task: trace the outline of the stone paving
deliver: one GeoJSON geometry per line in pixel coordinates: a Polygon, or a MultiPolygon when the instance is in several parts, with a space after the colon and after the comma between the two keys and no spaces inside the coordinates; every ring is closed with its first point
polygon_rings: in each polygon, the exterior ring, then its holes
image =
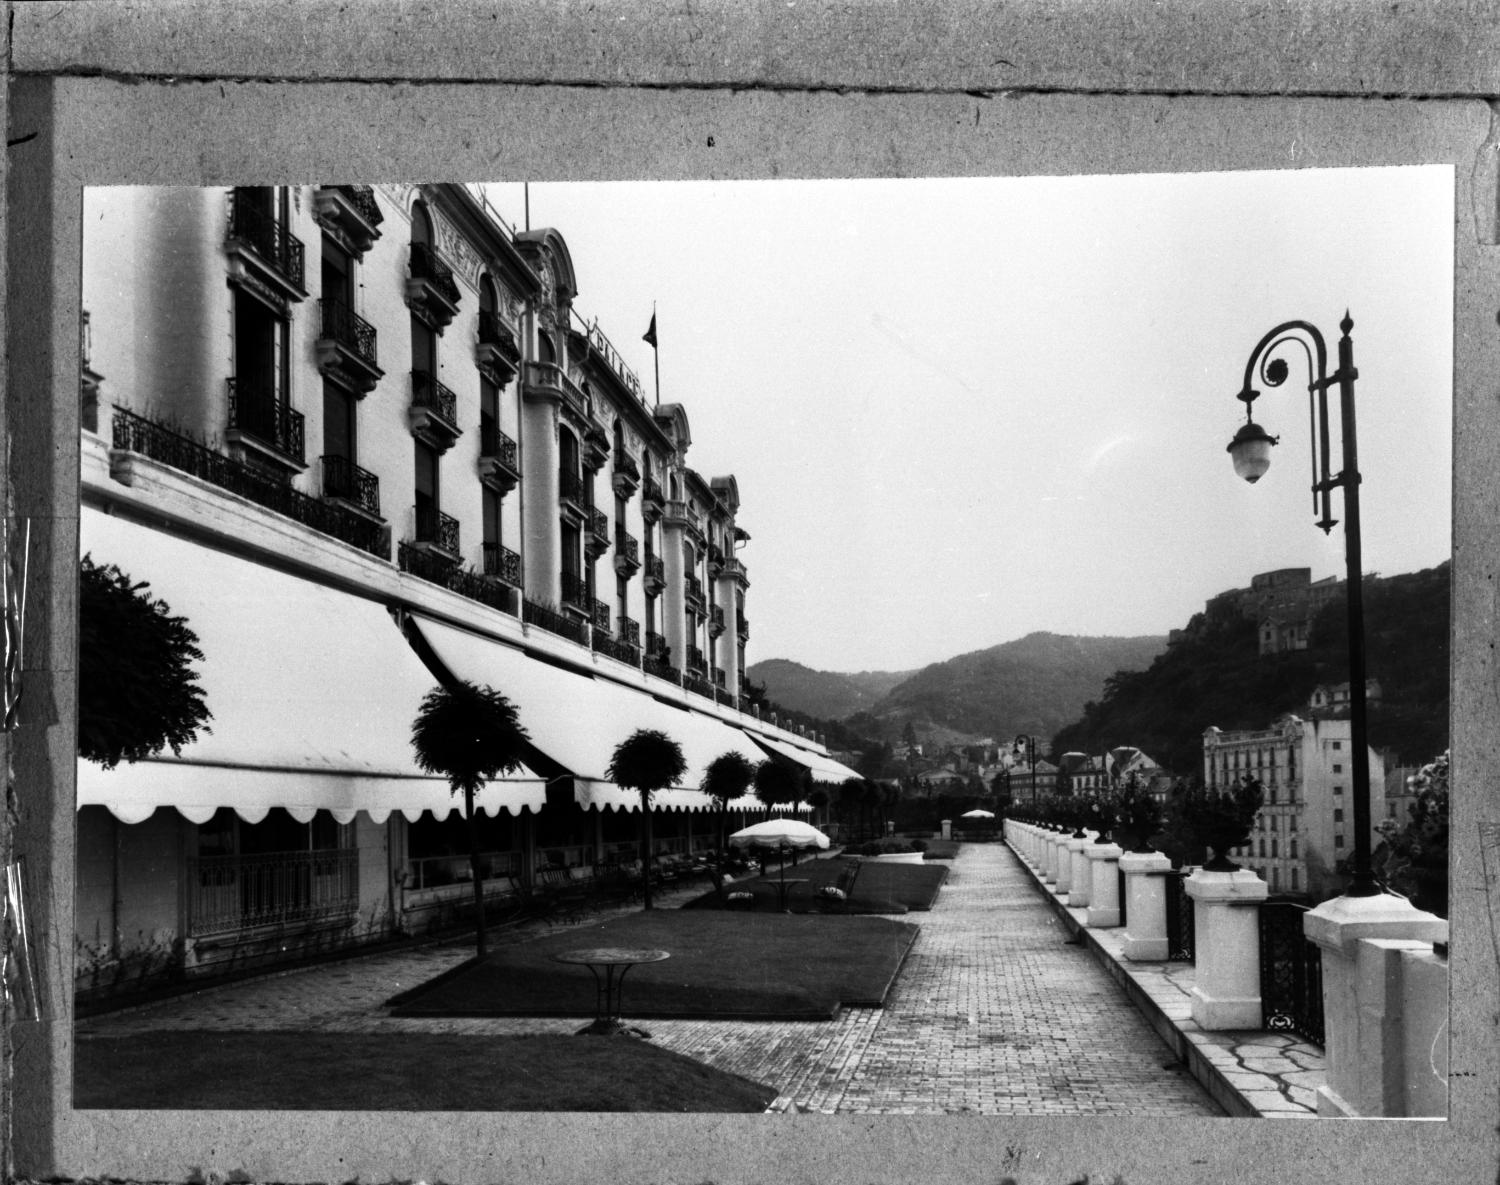
{"type": "MultiPolygon", "coordinates": [[[[777,1089],[773,1110],[830,1113],[1112,1114],[1138,1116],[1223,1115],[1222,1109],[1188,1073],[1090,953],[1066,942],[1069,933],[1008,847],[991,844],[963,846],[933,911],[907,916],[922,928],[884,1008],[850,1008],[829,1022],[651,1020],[648,1026],[657,1044],[777,1089]]],[[[80,1020],[79,1035],[174,1029],[276,1029],[509,1033],[572,1032],[578,1020],[540,1018],[395,1018],[387,1015],[383,1001],[469,958],[469,946],[458,944],[390,952],[213,989],[140,1008],[80,1020]]],[[[498,940],[520,941],[537,930],[511,931],[498,940]]],[[[669,908],[691,893],[664,896],[659,904],[669,908]]]]}

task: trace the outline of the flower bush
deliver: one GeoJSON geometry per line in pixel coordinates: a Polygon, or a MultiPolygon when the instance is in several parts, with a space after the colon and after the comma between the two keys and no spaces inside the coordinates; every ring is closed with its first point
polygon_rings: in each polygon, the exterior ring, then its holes
{"type": "Polygon", "coordinates": [[[1417,793],[1417,800],[1408,807],[1408,820],[1404,825],[1392,819],[1382,821],[1376,829],[1381,839],[1372,855],[1372,867],[1376,877],[1385,887],[1408,898],[1419,908],[1445,918],[1448,914],[1448,880],[1450,753],[1446,751],[1407,780],[1409,788],[1417,793]]]}
{"type": "Polygon", "coordinates": [[[1263,801],[1263,789],[1259,780],[1246,776],[1232,789],[1223,791],[1181,781],[1172,789],[1168,809],[1167,831],[1177,844],[1187,848],[1209,848],[1213,857],[1203,865],[1207,871],[1232,871],[1240,867],[1228,860],[1228,852],[1246,843],[1263,801]]]}

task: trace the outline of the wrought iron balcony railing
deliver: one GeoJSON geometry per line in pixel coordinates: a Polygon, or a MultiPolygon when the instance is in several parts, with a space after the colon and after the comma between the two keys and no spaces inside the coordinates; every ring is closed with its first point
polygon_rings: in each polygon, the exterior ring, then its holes
{"type": "Polygon", "coordinates": [[[372,367],[377,367],[377,329],[337,298],[324,298],[319,301],[321,316],[321,337],[334,341],[372,367]]]}
{"type": "Polygon", "coordinates": [[[593,599],[586,580],[580,573],[564,570],[560,575],[560,591],[564,605],[573,606],[591,614],[593,599]]]}
{"type": "Polygon", "coordinates": [[[723,668],[715,666],[712,671],[713,682],[716,687],[722,689],[726,687],[726,672],[723,668]]]}
{"type": "Polygon", "coordinates": [[[460,293],[450,266],[440,258],[434,248],[428,244],[412,243],[410,253],[410,269],[413,278],[428,281],[439,295],[451,305],[456,306],[460,300],[460,293]]]}
{"type": "Polygon", "coordinates": [[[611,627],[612,614],[609,605],[598,598],[590,597],[591,623],[595,630],[608,634],[612,632],[611,627]]]}
{"type": "Polygon", "coordinates": [[[232,378],[228,380],[229,398],[229,428],[246,434],[273,448],[300,465],[305,463],[303,415],[278,398],[270,385],[262,381],[232,378]]]}
{"type": "Polygon", "coordinates": [[[689,645],[687,649],[687,666],[690,671],[706,672],[706,663],[704,653],[699,647],[689,645]]]}
{"type": "Polygon", "coordinates": [[[376,199],[373,188],[368,185],[340,185],[334,187],[345,197],[371,227],[378,227],[384,220],[376,199]]]}
{"type": "Polygon", "coordinates": [[[512,373],[519,367],[521,360],[521,351],[512,328],[494,310],[481,310],[478,319],[479,346],[489,348],[501,359],[508,364],[512,373]]]}
{"type": "Polygon", "coordinates": [[[659,660],[664,659],[667,649],[667,643],[665,637],[659,633],[649,630],[646,634],[646,651],[649,656],[659,660]]]}
{"type": "Polygon", "coordinates": [[[483,547],[484,574],[516,587],[520,587],[522,582],[520,555],[497,542],[484,542],[483,547]]]}
{"type": "Polygon", "coordinates": [[[639,468],[635,460],[627,453],[622,450],[619,455],[615,457],[613,469],[615,473],[626,477],[633,481],[638,481],[640,476],[639,468]]]}
{"type": "Polygon", "coordinates": [[[662,558],[648,554],[645,565],[647,581],[659,589],[665,586],[664,562],[662,558]]]}
{"type": "Polygon", "coordinates": [[[709,544],[707,551],[708,565],[714,569],[721,569],[724,561],[724,555],[721,549],[715,544],[709,544]]]}
{"type": "Polygon", "coordinates": [[[723,607],[719,605],[711,605],[709,609],[709,627],[712,634],[716,637],[722,634],[725,628],[725,618],[723,607]]]}
{"type": "Polygon", "coordinates": [[[518,450],[516,441],[500,429],[496,423],[486,417],[481,419],[480,434],[482,457],[498,461],[513,473],[519,475],[518,460],[518,450]]]}
{"type": "Polygon", "coordinates": [[[300,289],[304,287],[305,267],[305,248],[300,239],[293,235],[272,215],[256,205],[247,193],[235,189],[231,199],[230,236],[250,247],[258,257],[285,279],[300,289]]]}
{"type": "Polygon", "coordinates": [[[696,673],[691,670],[683,675],[682,685],[685,689],[712,701],[716,698],[713,686],[700,673],[696,673]]]}
{"type": "Polygon", "coordinates": [[[628,617],[623,616],[619,617],[619,636],[627,644],[639,648],[641,641],[641,634],[640,623],[628,617]]]}
{"type": "Polygon", "coordinates": [[[639,567],[639,543],[637,539],[624,530],[617,527],[614,542],[617,566],[623,566],[634,572],[639,567]]]}
{"type": "Polygon", "coordinates": [[[456,394],[426,371],[412,370],[412,405],[435,414],[457,433],[458,427],[456,394]]]}
{"type": "Polygon", "coordinates": [[[632,645],[601,630],[595,629],[592,634],[591,645],[595,651],[626,664],[637,667],[642,666],[642,658],[639,648],[632,645]]]}
{"type": "Polygon", "coordinates": [[[582,511],[587,505],[585,497],[583,481],[579,473],[563,470],[559,472],[559,496],[565,502],[569,502],[582,511]]]}
{"type": "Polygon", "coordinates": [[[568,616],[538,602],[526,599],[523,605],[523,618],[525,622],[584,645],[588,644],[588,628],[586,624],[568,616]]]}
{"type": "Polygon", "coordinates": [[[742,614],[737,614],[736,617],[738,638],[742,641],[748,639],[749,635],[749,626],[748,619],[742,614]]]}
{"type": "Polygon", "coordinates": [[[455,556],[460,553],[460,525],[457,519],[442,512],[436,506],[426,505],[414,506],[415,538],[417,542],[432,544],[455,556]]]}
{"type": "Polygon", "coordinates": [[[609,547],[610,541],[610,525],[608,515],[603,511],[596,508],[590,511],[589,516],[590,533],[597,546],[601,551],[609,547]]]}
{"type": "Polygon", "coordinates": [[[684,579],[684,592],[687,599],[690,603],[702,604],[704,598],[702,582],[699,578],[687,575],[684,579]]]}
{"type": "Polygon", "coordinates": [[[198,936],[263,926],[304,924],[326,918],[352,918],[358,911],[358,851],[352,848],[258,854],[196,857],[188,862],[187,928],[190,935],[198,936]]]}
{"type": "Polygon", "coordinates": [[[654,503],[661,507],[665,506],[665,498],[662,488],[654,477],[646,476],[643,487],[643,500],[647,503],[654,503]]]}
{"type": "Polygon", "coordinates": [[[463,566],[457,559],[419,547],[408,542],[398,544],[398,562],[401,570],[440,585],[470,599],[514,616],[516,612],[516,592],[463,566]]]}
{"type": "Polygon", "coordinates": [[[261,469],[251,468],[125,409],[116,408],[113,415],[112,442],[114,449],[139,454],[245,498],[304,525],[386,560],[390,558],[389,539],[383,526],[339,505],[306,496],[261,469]]]}
{"type": "Polygon", "coordinates": [[[371,514],[379,515],[379,481],[377,476],[365,470],[342,455],[324,455],[321,459],[324,496],[341,499],[355,505],[371,514]]]}

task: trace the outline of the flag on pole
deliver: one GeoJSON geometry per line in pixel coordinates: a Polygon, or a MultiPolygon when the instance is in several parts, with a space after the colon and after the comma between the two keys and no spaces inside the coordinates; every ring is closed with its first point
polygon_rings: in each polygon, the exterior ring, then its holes
{"type": "Polygon", "coordinates": [[[643,336],[643,340],[649,344],[655,349],[657,346],[657,332],[656,315],[654,310],[649,327],[647,331],[643,336]]]}

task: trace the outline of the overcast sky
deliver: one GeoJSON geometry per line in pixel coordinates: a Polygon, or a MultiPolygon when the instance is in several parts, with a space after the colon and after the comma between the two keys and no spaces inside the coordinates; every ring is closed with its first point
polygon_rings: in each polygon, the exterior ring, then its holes
{"type": "MultiPolygon", "coordinates": [[[[1265,332],[1286,319],[1311,320],[1327,338],[1332,370],[1343,312],[1353,315],[1365,570],[1391,575],[1437,564],[1451,555],[1452,169],[1442,167],[1068,178],[544,184],[530,186],[530,226],[555,226],[568,242],[578,277],[577,311],[600,324],[652,392],[652,349],[640,339],[657,305],[662,401],[684,404],[694,438],[687,462],[705,477],[734,473],[741,491],[752,661],[784,657],[824,670],[910,669],[1041,630],[1080,635],[1160,634],[1185,624],[1207,598],[1274,567],[1309,566],[1315,579],[1344,573],[1342,524],[1328,537],[1313,524],[1305,361],[1292,349],[1289,381],[1257,402],[1256,420],[1281,439],[1268,474],[1254,487],[1235,478],[1225,447],[1245,415],[1237,393],[1250,353],[1265,332]]],[[[522,186],[489,187],[502,215],[524,224],[522,186]]]]}

